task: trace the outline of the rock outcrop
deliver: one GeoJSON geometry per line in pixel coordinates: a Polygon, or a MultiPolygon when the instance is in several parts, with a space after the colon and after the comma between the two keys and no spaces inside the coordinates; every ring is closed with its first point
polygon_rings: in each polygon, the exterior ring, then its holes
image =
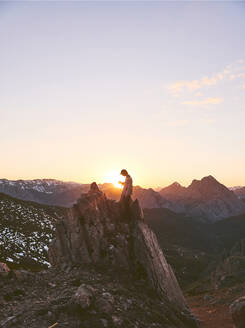
{"type": "Polygon", "coordinates": [[[83,194],[76,204],[72,208],[67,210],[67,216],[61,221],[57,223],[56,232],[56,238],[49,247],[49,258],[53,266],[59,266],[64,269],[68,269],[75,265],[86,268],[92,266],[93,268],[102,267],[106,270],[115,270],[115,274],[123,271],[127,272],[132,282],[144,279],[163,302],[163,306],[170,307],[173,312],[178,319],[178,323],[171,327],[197,327],[196,321],[190,312],[187,306],[179,285],[171,268],[166,261],[155,235],[144,221],[141,209],[136,199],[131,206],[130,217],[125,217],[122,213],[119,203],[112,200],[108,200],[104,194],[100,191],[95,183],[93,183],[90,190],[87,194],[83,194]]]}
{"type": "Polygon", "coordinates": [[[8,268],[7,264],[0,262],[0,273],[5,273],[10,271],[9,266],[8,268]]]}
{"type": "Polygon", "coordinates": [[[244,328],[245,326],[245,297],[241,297],[233,302],[230,307],[230,310],[232,317],[234,323],[236,328],[244,328]]]}

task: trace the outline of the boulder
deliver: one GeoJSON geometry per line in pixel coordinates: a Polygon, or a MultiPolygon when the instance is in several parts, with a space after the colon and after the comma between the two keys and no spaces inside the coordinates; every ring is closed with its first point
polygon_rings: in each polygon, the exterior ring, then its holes
{"type": "Polygon", "coordinates": [[[245,296],[242,297],[234,301],[230,306],[230,310],[232,317],[234,323],[236,328],[244,328],[245,326],[245,296]]]}
{"type": "Polygon", "coordinates": [[[7,264],[6,264],[2,262],[0,262],[0,272],[10,272],[10,270],[7,264]]]}
{"type": "Polygon", "coordinates": [[[114,298],[110,293],[106,292],[104,292],[101,296],[97,298],[95,302],[95,306],[99,312],[106,313],[111,313],[113,310],[114,298]]]}
{"type": "Polygon", "coordinates": [[[115,327],[121,327],[123,322],[123,319],[115,315],[112,316],[112,321],[115,327]]]}
{"type": "Polygon", "coordinates": [[[7,266],[8,265],[2,262],[0,262],[0,278],[4,278],[9,277],[10,271],[9,267],[7,266]]]}
{"type": "Polygon", "coordinates": [[[91,305],[93,300],[95,291],[92,286],[88,285],[82,284],[77,290],[72,299],[71,300],[72,304],[78,305],[80,308],[80,309],[84,310],[88,309],[91,305]]]}

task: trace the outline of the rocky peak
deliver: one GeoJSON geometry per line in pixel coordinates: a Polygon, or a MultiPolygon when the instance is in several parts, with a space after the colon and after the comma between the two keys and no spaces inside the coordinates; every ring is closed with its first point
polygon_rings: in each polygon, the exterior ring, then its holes
{"type": "Polygon", "coordinates": [[[172,185],[176,187],[181,187],[181,184],[177,182],[174,182],[172,185]]]}
{"type": "Polygon", "coordinates": [[[211,175],[203,177],[201,180],[194,179],[189,187],[201,184],[219,185],[221,184],[211,175]]]}
{"type": "Polygon", "coordinates": [[[175,182],[170,185],[162,189],[160,192],[162,195],[170,193],[175,193],[177,192],[186,189],[177,182],[175,182]]]}
{"type": "Polygon", "coordinates": [[[234,196],[233,192],[232,192],[222,184],[217,181],[213,176],[210,175],[205,177],[200,180],[193,180],[193,181],[189,187],[187,188],[190,195],[195,196],[198,198],[201,197],[210,198],[217,197],[221,197],[234,196]]]}
{"type": "Polygon", "coordinates": [[[49,247],[49,258],[53,266],[59,266],[63,268],[75,265],[86,267],[92,266],[94,267],[99,266],[104,268],[104,270],[115,270],[115,274],[119,274],[120,271],[126,271],[133,282],[138,279],[145,279],[147,284],[155,291],[166,306],[171,308],[177,316],[181,316],[181,324],[173,325],[173,327],[196,327],[196,323],[189,311],[180,288],[173,272],[170,266],[166,261],[155,235],[148,226],[143,218],[142,211],[137,200],[132,203],[130,207],[130,217],[123,215],[120,204],[112,200],[107,199],[104,193],[100,191],[96,183],[92,183],[90,190],[87,194],[83,194],[76,204],[71,208],[67,210],[67,214],[65,218],[57,224],[56,231],[56,238],[49,247]]]}
{"type": "MultiPolygon", "coordinates": [[[[177,182],[175,182],[170,185],[164,188],[159,192],[161,196],[165,198],[170,201],[176,202],[185,197],[186,192],[186,188],[182,186],[177,182]]],[[[173,207],[173,210],[177,210],[177,207],[173,207]]]]}
{"type": "Polygon", "coordinates": [[[213,176],[207,176],[200,180],[194,180],[191,184],[186,190],[185,206],[188,213],[193,216],[198,217],[212,221],[216,221],[230,216],[240,215],[238,214],[244,213],[245,209],[244,203],[238,199],[234,192],[230,190],[222,184],[217,181],[213,176]]]}
{"type": "Polygon", "coordinates": [[[176,188],[182,187],[181,184],[176,181],[172,183],[169,187],[176,188]]]}
{"type": "Polygon", "coordinates": [[[202,178],[202,181],[210,181],[211,183],[211,181],[215,182],[219,182],[211,175],[207,176],[206,176],[202,178]]]}
{"type": "Polygon", "coordinates": [[[99,189],[99,188],[96,183],[97,182],[93,182],[90,187],[89,193],[91,194],[96,193],[101,194],[102,193],[99,189]]]}

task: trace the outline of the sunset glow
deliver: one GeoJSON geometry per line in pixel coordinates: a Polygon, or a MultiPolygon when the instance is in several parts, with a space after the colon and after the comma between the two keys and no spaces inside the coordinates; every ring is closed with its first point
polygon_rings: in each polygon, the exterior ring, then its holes
{"type": "Polygon", "coordinates": [[[120,183],[119,185],[119,181],[122,181],[123,183],[123,179],[122,177],[119,173],[118,171],[113,171],[108,173],[107,173],[104,179],[104,183],[111,183],[117,188],[122,189],[123,187],[120,183]]]}
{"type": "Polygon", "coordinates": [[[244,40],[245,22],[245,2],[196,1],[0,1],[0,79],[1,157],[0,166],[1,178],[18,179],[53,178],[60,180],[90,183],[94,181],[98,183],[111,182],[119,189],[120,170],[125,167],[133,179],[134,185],[145,187],[163,187],[175,181],[187,186],[194,178],[198,179],[211,174],[228,186],[245,185],[245,128],[245,44],[244,40]]]}

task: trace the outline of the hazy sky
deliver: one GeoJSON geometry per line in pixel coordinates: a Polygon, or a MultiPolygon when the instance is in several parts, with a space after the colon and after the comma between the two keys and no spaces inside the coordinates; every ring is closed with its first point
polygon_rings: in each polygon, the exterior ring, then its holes
{"type": "Polygon", "coordinates": [[[192,179],[211,174],[227,185],[245,185],[245,2],[101,2],[40,2],[0,2],[0,176],[11,179],[52,178],[82,182],[103,182],[108,172],[126,168],[132,173],[135,183],[144,186],[163,186],[176,181],[187,185],[192,179]]]}

